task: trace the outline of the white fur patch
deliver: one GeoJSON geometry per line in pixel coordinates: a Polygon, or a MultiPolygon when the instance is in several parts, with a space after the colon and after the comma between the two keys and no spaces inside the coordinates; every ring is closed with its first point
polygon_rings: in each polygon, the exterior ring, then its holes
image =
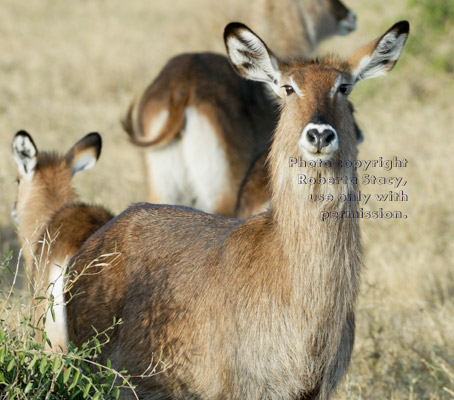
{"type": "Polygon", "coordinates": [[[339,75],[334,84],[329,94],[330,97],[334,97],[336,94],[342,82],[342,77],[339,73],[339,75]]]}
{"type": "Polygon", "coordinates": [[[192,206],[193,193],[188,182],[186,167],[184,163],[182,146],[180,138],[171,142],[164,147],[153,146],[146,149],[145,159],[150,180],[149,184],[153,193],[153,201],[165,204],[192,206]]]}
{"type": "Polygon", "coordinates": [[[50,267],[51,269],[49,276],[49,283],[53,283],[50,288],[48,295],[52,294],[54,298],[54,303],[53,308],[55,315],[55,321],[53,321],[50,309],[47,314],[46,321],[46,333],[52,344],[54,349],[58,350],[58,345],[66,346],[68,341],[68,335],[66,323],[66,307],[64,299],[64,268],[60,267],[60,265],[65,265],[65,263],[56,263],[50,267]]]}
{"type": "Polygon", "coordinates": [[[169,115],[169,111],[166,109],[164,109],[154,116],[148,132],[144,132],[147,139],[147,141],[156,139],[158,135],[159,135],[167,121],[169,115]]]}
{"type": "Polygon", "coordinates": [[[303,97],[304,95],[300,88],[299,87],[293,79],[294,78],[290,78],[292,88],[293,88],[295,92],[299,97],[303,97]]]}
{"type": "Polygon", "coordinates": [[[72,172],[74,173],[92,168],[95,165],[97,161],[96,157],[94,155],[91,150],[87,150],[87,151],[80,155],[76,157],[73,161],[71,165],[72,172]]]}
{"type": "Polygon", "coordinates": [[[262,41],[250,31],[242,30],[238,37],[231,36],[227,40],[227,46],[230,59],[233,64],[244,70],[243,65],[247,65],[246,77],[252,80],[265,82],[271,85],[275,91],[279,86],[281,75],[278,68],[277,62],[274,56],[270,55],[262,41]],[[247,55],[252,53],[252,58],[247,55]]]}
{"type": "Polygon", "coordinates": [[[14,140],[13,145],[13,156],[22,177],[31,180],[33,176],[37,161],[37,149],[27,136],[19,134],[14,140]]]}
{"type": "Polygon", "coordinates": [[[174,141],[162,148],[151,147],[147,149],[146,156],[147,167],[151,176],[151,185],[160,203],[168,204],[183,205],[200,209],[206,212],[214,212],[216,206],[229,186],[229,168],[225,153],[214,129],[208,119],[194,108],[190,107],[185,110],[186,125],[180,139],[174,141]]]}
{"type": "Polygon", "coordinates": [[[353,72],[354,80],[361,80],[374,78],[385,75],[393,67],[388,64],[396,62],[402,52],[407,36],[404,34],[397,36],[396,32],[390,32],[383,37],[377,45],[372,55],[363,57],[357,68],[353,72]]]}
{"type": "Polygon", "coordinates": [[[226,155],[215,131],[208,118],[198,112],[195,108],[190,107],[186,109],[186,127],[182,141],[184,162],[187,170],[188,179],[195,195],[196,201],[194,205],[197,208],[209,212],[214,212],[216,206],[221,199],[223,194],[229,190],[229,167],[226,155]]]}

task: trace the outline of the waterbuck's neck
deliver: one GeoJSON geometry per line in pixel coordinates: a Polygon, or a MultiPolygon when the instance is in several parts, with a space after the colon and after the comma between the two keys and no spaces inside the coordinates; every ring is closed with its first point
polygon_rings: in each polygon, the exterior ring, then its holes
{"type": "Polygon", "coordinates": [[[52,217],[57,211],[66,205],[77,201],[78,197],[71,184],[71,173],[63,164],[60,166],[52,166],[40,169],[36,173],[32,182],[24,184],[18,197],[19,230],[26,240],[33,242],[39,238],[45,232],[46,228],[52,217]]]}
{"type": "Polygon", "coordinates": [[[290,167],[289,159],[299,155],[294,153],[299,150],[291,136],[279,132],[286,127],[281,121],[276,132],[270,155],[271,182],[272,186],[271,209],[276,240],[281,243],[282,255],[288,262],[293,280],[295,293],[301,293],[304,299],[312,303],[315,297],[317,307],[334,312],[351,308],[356,296],[359,272],[361,264],[360,256],[361,250],[358,218],[352,218],[358,209],[357,201],[342,201],[357,195],[356,175],[353,168],[346,168],[338,162],[347,159],[352,162],[356,156],[356,150],[353,144],[351,152],[339,149],[340,156],[331,160],[331,167],[290,167]],[[347,177],[337,184],[328,184],[329,178],[347,177]],[[318,201],[320,194],[332,196],[330,201],[318,201]],[[300,175],[305,175],[307,184],[301,183],[300,175]],[[310,201],[315,199],[317,194],[317,201],[310,201]]]}

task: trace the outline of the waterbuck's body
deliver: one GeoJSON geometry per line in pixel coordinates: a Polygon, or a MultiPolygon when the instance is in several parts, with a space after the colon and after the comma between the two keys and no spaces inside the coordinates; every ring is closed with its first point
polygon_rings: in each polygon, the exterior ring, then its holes
{"type": "MultiPolygon", "coordinates": [[[[181,54],[171,59],[151,85],[146,89],[138,103],[130,108],[123,125],[135,145],[146,147],[144,151],[149,202],[191,206],[205,211],[227,216],[233,216],[239,188],[245,174],[253,160],[260,154],[269,150],[270,140],[278,119],[278,102],[274,93],[268,91],[262,83],[247,81],[235,74],[227,58],[213,53],[181,54]]],[[[319,0],[308,0],[305,9],[307,21],[299,20],[297,26],[308,24],[324,31],[316,34],[308,48],[302,48],[298,56],[306,56],[324,38],[338,34],[345,34],[356,28],[354,14],[344,7],[339,0],[323,0],[323,7],[319,7],[319,0]],[[340,13],[337,8],[341,8],[346,12],[340,13]]],[[[269,4],[256,3],[254,13],[260,8],[269,9],[269,4]]],[[[307,40],[303,32],[300,39],[294,31],[293,41],[307,40]]],[[[293,2],[284,2],[288,13],[294,6],[293,2]]],[[[289,44],[290,36],[286,34],[285,42],[289,44]]],[[[265,19],[270,15],[267,11],[265,19]]]]}
{"type": "Polygon", "coordinates": [[[38,322],[47,313],[45,327],[46,333],[55,349],[65,349],[67,339],[63,290],[63,285],[66,263],[80,248],[85,240],[100,227],[114,216],[102,207],[81,203],[72,185],[71,180],[74,173],[89,168],[95,164],[101,149],[101,137],[97,134],[89,134],[75,145],[64,157],[55,153],[38,151],[30,135],[23,130],[16,134],[13,144],[13,153],[19,169],[18,195],[13,212],[18,222],[19,237],[24,248],[23,253],[28,273],[32,280],[33,296],[54,296],[54,310],[56,317],[54,322],[48,309],[50,304],[43,300],[36,308],[35,316],[38,322]]]}
{"type": "Polygon", "coordinates": [[[95,328],[99,331],[111,325],[115,317],[124,321],[116,328],[103,351],[101,362],[111,359],[114,366],[126,368],[131,375],[140,375],[155,368],[156,375],[135,379],[139,396],[150,399],[328,399],[348,366],[354,338],[354,310],[361,266],[361,250],[358,220],[354,218],[330,218],[321,223],[321,211],[355,212],[357,203],[337,201],[338,196],[357,193],[355,184],[299,186],[297,176],[288,166],[289,157],[301,156],[308,160],[332,161],[332,167],[307,168],[307,176],[318,177],[355,176],[354,169],[339,167],[338,160],[355,160],[357,140],[354,121],[347,97],[356,81],[381,75],[391,69],[399,57],[408,34],[408,23],[402,21],[345,61],[334,58],[311,61],[290,61],[285,63],[275,57],[262,41],[244,25],[235,23],[228,25],[225,32],[226,47],[235,70],[244,77],[265,82],[284,100],[269,157],[271,180],[271,210],[244,221],[211,215],[188,208],[164,205],[138,204],[125,211],[94,234],[71,261],[73,273],[80,273],[86,265],[93,265],[102,255],[112,254],[109,267],[104,259],[98,275],[81,275],[71,290],[78,294],[68,305],[69,338],[77,344],[89,338],[95,328]],[[336,200],[321,206],[306,199],[313,192],[332,194],[336,200]]]}

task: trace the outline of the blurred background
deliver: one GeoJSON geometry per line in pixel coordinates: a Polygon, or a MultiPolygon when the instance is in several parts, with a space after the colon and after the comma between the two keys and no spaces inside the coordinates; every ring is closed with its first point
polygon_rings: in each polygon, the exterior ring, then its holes
{"type": "MultiPolygon", "coordinates": [[[[345,4],[357,14],[358,28],[353,34],[324,42],[316,53],[332,52],[347,56],[360,46],[380,35],[397,20],[408,19],[411,25],[411,33],[402,57],[390,76],[360,83],[351,96],[365,140],[360,146],[359,159],[408,158],[408,168],[379,173],[383,176],[401,176],[408,181],[405,191],[409,202],[386,205],[386,209],[400,210],[409,216],[406,220],[361,220],[364,241],[365,267],[358,306],[356,342],[351,367],[338,392],[338,399],[454,399],[454,131],[454,2],[450,0],[403,0],[391,3],[368,0],[344,0],[345,4]]],[[[2,0],[0,8],[0,222],[0,258],[17,257],[19,251],[16,231],[10,213],[15,197],[16,167],[12,157],[11,144],[14,134],[22,128],[31,133],[39,149],[65,152],[87,132],[101,132],[104,143],[100,162],[93,169],[78,175],[74,180],[83,201],[102,204],[117,214],[131,203],[146,200],[145,182],[140,152],[129,144],[120,122],[131,100],[140,95],[171,56],[181,52],[210,51],[224,53],[222,34],[225,24],[233,20],[250,21],[250,11],[245,1],[182,0],[88,1],[2,0]]],[[[371,200],[364,209],[377,210],[381,205],[371,200]]],[[[381,189],[363,188],[370,194],[381,189]]],[[[3,276],[1,280],[4,286],[9,277],[3,276]]]]}

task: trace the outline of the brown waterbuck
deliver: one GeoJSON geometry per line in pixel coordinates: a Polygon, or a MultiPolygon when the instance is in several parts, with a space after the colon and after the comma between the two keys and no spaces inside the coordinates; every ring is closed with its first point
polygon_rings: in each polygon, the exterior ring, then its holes
{"type": "Polygon", "coordinates": [[[20,131],[15,136],[13,143],[13,155],[18,167],[18,189],[16,202],[13,209],[13,215],[18,225],[19,238],[24,249],[23,253],[28,273],[32,280],[33,297],[44,296],[53,300],[54,321],[48,302],[41,302],[36,308],[36,318],[40,326],[45,321],[45,331],[54,349],[65,349],[67,337],[63,293],[63,282],[66,263],[80,248],[83,242],[97,229],[114,216],[100,206],[91,206],[80,202],[71,182],[73,176],[76,172],[88,169],[95,165],[101,150],[101,136],[96,133],[89,134],[74,145],[64,157],[52,152],[42,152],[38,150],[31,136],[26,131],[20,131]]]}
{"type": "Polygon", "coordinates": [[[308,61],[278,59],[258,36],[243,24],[233,23],[226,27],[224,37],[228,54],[236,71],[245,78],[265,82],[282,98],[281,114],[270,151],[271,203],[270,210],[244,221],[218,216],[179,206],[140,204],[132,206],[92,235],[70,262],[72,272],[79,277],[67,295],[78,293],[66,306],[69,339],[78,344],[111,325],[114,319],[123,319],[104,348],[101,360],[140,376],[134,382],[141,397],[151,399],[329,399],[348,366],[354,339],[354,311],[362,262],[357,202],[340,202],[338,195],[356,195],[355,171],[338,161],[356,159],[356,131],[347,96],[358,81],[386,74],[398,60],[409,32],[409,22],[403,21],[394,25],[380,37],[360,49],[345,61],[332,57],[308,61]],[[307,167],[305,172],[313,184],[301,185],[294,168],[289,168],[289,158],[299,156],[308,162],[324,161],[320,167],[307,167]],[[109,266],[101,266],[98,274],[80,275],[82,270],[104,254],[117,254],[109,266]],[[326,204],[307,201],[312,193],[332,194],[334,200],[326,204]],[[348,176],[348,184],[322,184],[322,179],[348,176]],[[160,364],[151,377],[145,374],[158,359],[160,364]],[[321,221],[321,211],[334,216],[321,221]]]}
{"type": "MultiPolygon", "coordinates": [[[[226,216],[233,216],[239,188],[246,172],[254,159],[263,152],[268,152],[270,140],[278,118],[278,102],[276,96],[263,83],[244,80],[235,73],[226,57],[212,53],[181,54],[171,59],[141,97],[140,101],[131,106],[122,125],[134,144],[145,147],[144,152],[148,192],[148,200],[154,203],[160,203],[184,205],[226,216]]],[[[320,0],[307,0],[306,21],[300,20],[298,26],[306,23],[325,33],[318,32],[307,48],[301,50],[298,56],[308,55],[322,38],[337,34],[345,34],[355,28],[354,15],[337,0],[324,0],[322,8],[318,4],[320,0]],[[340,7],[346,12],[338,13],[340,7]]],[[[284,3],[290,10],[294,6],[284,3]]],[[[270,7],[267,3],[260,6],[270,7]]]]}
{"type": "Polygon", "coordinates": [[[262,32],[261,36],[271,48],[279,49],[277,55],[286,57],[297,58],[311,53],[321,41],[335,35],[346,35],[356,29],[356,15],[339,0],[252,0],[252,14],[251,23],[257,31],[262,32]]]}

